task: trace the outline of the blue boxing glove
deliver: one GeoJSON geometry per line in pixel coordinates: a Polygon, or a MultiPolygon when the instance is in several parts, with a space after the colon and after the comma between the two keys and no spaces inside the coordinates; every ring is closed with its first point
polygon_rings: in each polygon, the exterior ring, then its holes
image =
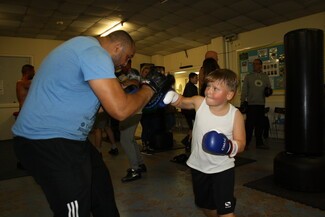
{"type": "Polygon", "coordinates": [[[215,130],[208,131],[203,137],[202,143],[202,147],[205,152],[215,155],[230,155],[228,156],[233,157],[237,154],[238,148],[237,142],[229,140],[225,135],[215,130]]]}
{"type": "Polygon", "coordinates": [[[131,94],[136,93],[139,89],[137,85],[130,85],[126,87],[125,86],[124,90],[126,93],[131,94]]]}

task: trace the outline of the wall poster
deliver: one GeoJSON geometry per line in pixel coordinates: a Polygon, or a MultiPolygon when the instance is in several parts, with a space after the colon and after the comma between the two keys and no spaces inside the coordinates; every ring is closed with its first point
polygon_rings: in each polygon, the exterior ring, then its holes
{"type": "Polygon", "coordinates": [[[262,60],[263,64],[263,72],[269,76],[273,90],[274,90],[274,94],[279,95],[284,94],[285,84],[285,78],[284,45],[282,44],[273,44],[275,45],[270,45],[263,47],[259,47],[240,50],[237,51],[238,58],[239,62],[239,72],[241,83],[241,87],[243,83],[245,76],[253,71],[253,67],[252,63],[254,59],[258,58],[262,60]]]}

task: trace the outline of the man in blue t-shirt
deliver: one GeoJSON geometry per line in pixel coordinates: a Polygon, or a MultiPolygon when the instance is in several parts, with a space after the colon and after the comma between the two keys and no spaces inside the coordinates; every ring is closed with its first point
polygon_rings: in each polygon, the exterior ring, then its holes
{"type": "Polygon", "coordinates": [[[60,217],[73,215],[83,217],[92,215],[97,216],[120,216],[115,201],[113,188],[109,172],[99,153],[87,139],[88,134],[93,125],[97,111],[100,105],[114,118],[118,120],[123,120],[141,110],[149,101],[155,92],[159,91],[158,85],[154,87],[149,81],[133,94],[126,94],[122,88],[114,73],[115,69],[124,65],[135,55],[135,43],[128,33],[124,31],[116,31],[105,37],[91,37],[81,36],[70,39],[49,53],[40,66],[34,78],[26,99],[18,117],[12,129],[15,141],[14,147],[17,157],[42,188],[55,216],[60,217]]]}

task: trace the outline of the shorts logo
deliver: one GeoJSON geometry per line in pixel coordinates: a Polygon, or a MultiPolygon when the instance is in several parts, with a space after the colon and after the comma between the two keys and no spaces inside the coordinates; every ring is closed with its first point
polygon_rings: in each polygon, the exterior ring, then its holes
{"type": "Polygon", "coordinates": [[[229,201],[227,202],[225,202],[225,208],[231,208],[231,202],[229,201]]]}

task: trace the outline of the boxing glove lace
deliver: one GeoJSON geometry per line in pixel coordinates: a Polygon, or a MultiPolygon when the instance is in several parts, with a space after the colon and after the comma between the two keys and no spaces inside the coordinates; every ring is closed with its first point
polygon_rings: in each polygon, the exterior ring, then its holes
{"type": "Polygon", "coordinates": [[[238,145],[236,141],[232,141],[228,139],[225,135],[215,130],[208,131],[203,137],[202,143],[202,147],[205,152],[215,155],[229,155],[230,157],[234,157],[237,153],[238,149],[238,145]]]}

